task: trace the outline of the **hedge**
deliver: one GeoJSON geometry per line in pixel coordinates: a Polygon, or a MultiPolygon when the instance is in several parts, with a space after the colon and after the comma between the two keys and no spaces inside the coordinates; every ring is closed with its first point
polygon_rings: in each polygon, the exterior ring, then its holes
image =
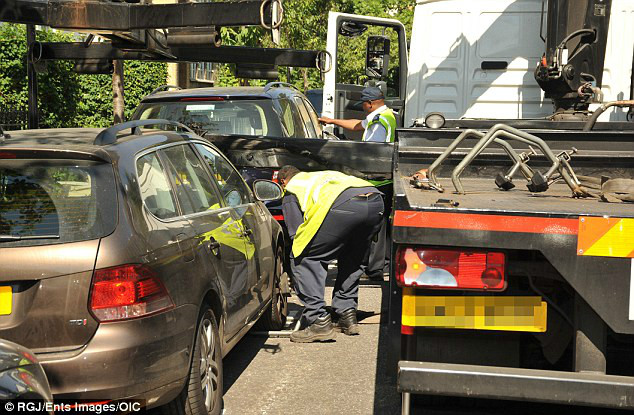
{"type": "MultiPolygon", "coordinates": [[[[38,104],[40,112],[40,127],[104,127],[112,124],[112,81],[110,75],[81,75],[72,71],[73,63],[68,61],[42,61],[39,65],[45,64],[45,73],[37,73],[38,83],[38,104]]],[[[0,24],[0,108],[7,110],[22,111],[28,108],[28,95],[26,63],[26,30],[24,25],[8,24],[0,24]]],[[[125,116],[129,117],[142,98],[158,86],[167,83],[167,64],[135,61],[126,61],[124,65],[125,97],[125,116]]],[[[77,34],[48,30],[41,30],[35,35],[38,42],[65,42],[81,40],[77,34]]]]}

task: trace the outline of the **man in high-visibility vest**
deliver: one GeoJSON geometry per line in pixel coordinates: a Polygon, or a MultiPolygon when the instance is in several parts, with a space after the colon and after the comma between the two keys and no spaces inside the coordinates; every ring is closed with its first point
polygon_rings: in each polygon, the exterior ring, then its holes
{"type": "MultiPolygon", "coordinates": [[[[333,119],[326,117],[318,118],[322,123],[333,124],[349,130],[356,131],[365,130],[362,138],[363,142],[394,142],[397,123],[393,111],[385,105],[383,92],[376,87],[367,87],[362,90],[361,99],[364,111],[368,114],[364,120],[350,119],[333,119]]],[[[368,267],[365,272],[371,280],[383,280],[384,273],[389,267],[389,242],[391,237],[388,222],[389,212],[386,212],[384,223],[380,230],[380,235],[372,245],[368,267]]],[[[371,183],[379,188],[386,196],[386,200],[391,200],[392,190],[392,180],[374,181],[371,183]]]]}
{"type": "Polygon", "coordinates": [[[304,329],[292,333],[291,342],[310,342],[334,340],[337,329],[348,335],[360,334],[356,316],[358,301],[359,280],[367,261],[371,239],[379,229],[383,217],[384,205],[382,194],[367,181],[335,171],[301,172],[294,166],[284,166],[278,173],[278,181],[285,190],[282,208],[289,234],[292,240],[291,267],[298,295],[304,306],[302,317],[304,329]],[[333,326],[331,316],[327,311],[324,296],[328,263],[338,260],[338,272],[333,291],[332,307],[338,318],[337,327],[333,326]]]}
{"type": "Polygon", "coordinates": [[[326,124],[333,124],[349,130],[356,131],[364,130],[362,141],[381,142],[394,142],[397,124],[395,116],[392,110],[385,105],[383,92],[378,87],[366,87],[362,91],[361,99],[364,111],[368,114],[364,120],[352,119],[334,119],[327,117],[320,117],[319,121],[326,124]]]}

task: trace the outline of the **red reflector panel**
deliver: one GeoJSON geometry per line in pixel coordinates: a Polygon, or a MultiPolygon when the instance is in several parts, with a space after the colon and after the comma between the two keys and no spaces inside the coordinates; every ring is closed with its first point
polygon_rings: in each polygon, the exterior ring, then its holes
{"type": "Polygon", "coordinates": [[[503,253],[493,252],[458,251],[402,247],[397,253],[397,280],[400,286],[407,286],[431,288],[490,291],[503,291],[506,287],[504,271],[505,258],[503,253]]]}
{"type": "Polygon", "coordinates": [[[173,307],[173,303],[160,279],[148,268],[142,265],[125,265],[117,267],[96,270],[92,281],[90,307],[94,316],[101,322],[119,320],[140,317],[168,309],[173,307]]]}
{"type": "Polygon", "coordinates": [[[2,151],[1,153],[0,151],[0,159],[14,159],[16,158],[16,154],[14,153],[2,151]]]}
{"type": "Polygon", "coordinates": [[[282,215],[272,215],[275,220],[280,221],[284,221],[284,216],[282,215]]]}
{"type": "Polygon", "coordinates": [[[415,327],[403,325],[401,327],[401,334],[406,335],[414,335],[415,333],[415,327]]]}

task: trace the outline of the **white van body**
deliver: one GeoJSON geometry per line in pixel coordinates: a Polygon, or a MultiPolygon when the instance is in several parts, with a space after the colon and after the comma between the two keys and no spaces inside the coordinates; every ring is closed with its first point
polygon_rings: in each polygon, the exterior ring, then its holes
{"type": "MultiPolygon", "coordinates": [[[[540,37],[540,23],[543,18],[545,32],[546,15],[542,16],[542,0],[419,0],[416,7],[410,47],[410,57],[404,120],[419,118],[431,112],[442,112],[448,118],[524,118],[542,118],[552,114],[552,105],[534,79],[533,72],[545,49],[544,41],[540,37]],[[481,70],[482,61],[507,62],[507,70],[481,70]]],[[[634,0],[613,0],[602,88],[605,101],[629,98],[634,36],[634,0]]],[[[614,108],[601,116],[602,121],[625,121],[627,109],[614,108]]]]}

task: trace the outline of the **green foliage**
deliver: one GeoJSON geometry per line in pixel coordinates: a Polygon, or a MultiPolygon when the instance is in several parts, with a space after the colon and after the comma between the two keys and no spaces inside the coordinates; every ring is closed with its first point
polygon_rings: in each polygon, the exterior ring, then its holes
{"type": "MultiPolygon", "coordinates": [[[[112,79],[110,75],[81,75],[72,71],[73,63],[68,61],[48,61],[37,64],[46,66],[45,73],[38,73],[38,104],[40,111],[40,126],[53,128],[62,127],[104,127],[112,124],[112,79]]],[[[2,24],[0,28],[0,107],[15,110],[26,110],[28,106],[28,95],[26,61],[26,30],[24,25],[2,24]]],[[[129,117],[142,98],[158,86],[166,83],[167,75],[167,68],[165,64],[134,61],[126,61],[124,65],[125,100],[125,116],[129,117]]],[[[67,42],[80,40],[76,34],[49,30],[37,31],[36,40],[43,42],[67,42]]],[[[38,47],[36,43],[33,55],[37,58],[38,47]]]]}
{"type": "MultiPolygon", "coordinates": [[[[333,11],[399,19],[406,27],[409,36],[411,29],[415,0],[284,0],[284,20],[281,30],[281,48],[323,50],[326,46],[328,12],[333,11]]],[[[341,82],[356,83],[358,77],[364,75],[365,53],[365,40],[367,36],[345,39],[348,43],[342,48],[338,64],[339,70],[338,78],[341,82]]],[[[225,45],[235,45],[265,47],[274,47],[269,33],[258,27],[224,29],[222,36],[225,45]]],[[[285,68],[280,68],[281,80],[293,84],[304,91],[324,86],[317,69],[300,68],[287,72],[285,68]]],[[[218,72],[217,84],[221,86],[238,86],[239,82],[233,75],[229,66],[223,65],[218,72]]],[[[390,68],[392,73],[394,67],[398,64],[396,35],[387,31],[393,44],[390,68]]],[[[263,82],[251,81],[254,86],[263,82]]]]}
{"type": "MultiPolygon", "coordinates": [[[[41,126],[54,127],[87,126],[102,127],[112,124],[112,85],[110,75],[80,75],[73,72],[71,61],[48,61],[47,72],[38,74],[41,126]]],[[[401,20],[410,35],[415,0],[284,0],[284,20],[281,30],[281,48],[323,50],[326,46],[328,12],[333,11],[393,18],[401,20]]],[[[25,25],[0,24],[0,107],[22,110],[27,110],[26,41],[25,25]]],[[[125,114],[128,119],[141,99],[156,87],[166,83],[167,69],[165,64],[133,61],[126,61],[124,78],[125,86],[125,114]]],[[[366,35],[356,38],[343,38],[340,50],[338,82],[357,83],[364,76],[365,44],[366,35]]],[[[222,36],[224,44],[257,47],[274,47],[270,33],[259,27],[223,28],[222,36]]],[[[303,90],[321,88],[323,83],[317,69],[298,68],[290,69],[280,68],[280,80],[291,83],[303,90]]],[[[46,30],[37,32],[37,39],[44,42],[78,41],[77,35],[57,31],[46,30]]],[[[217,71],[217,86],[238,86],[240,82],[233,74],[233,65],[220,65],[217,71]]],[[[395,34],[388,32],[393,44],[390,67],[391,83],[394,88],[397,61],[395,34]]],[[[250,85],[263,85],[265,81],[250,81],[250,85]]]]}

